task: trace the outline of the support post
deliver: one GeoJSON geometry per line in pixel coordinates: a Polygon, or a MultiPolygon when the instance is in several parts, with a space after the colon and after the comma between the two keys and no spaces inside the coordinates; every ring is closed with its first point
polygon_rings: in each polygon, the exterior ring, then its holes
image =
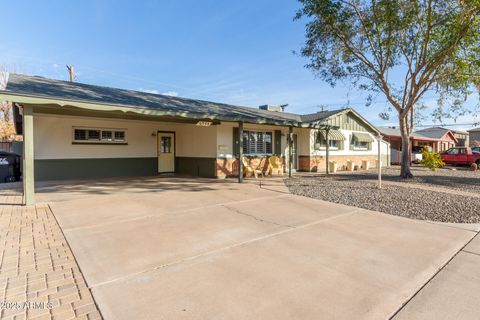
{"type": "Polygon", "coordinates": [[[33,111],[32,106],[24,106],[23,109],[23,171],[22,175],[23,177],[24,205],[35,205],[34,173],[34,150],[33,117],[33,111]]]}
{"type": "Polygon", "coordinates": [[[291,126],[289,127],[288,140],[288,158],[289,174],[289,178],[293,177],[292,176],[292,171],[293,153],[293,127],[291,126]]]}
{"type": "Polygon", "coordinates": [[[239,157],[238,162],[239,160],[238,174],[239,174],[238,178],[238,182],[241,183],[243,182],[243,160],[242,162],[243,154],[243,122],[239,122],[239,128],[238,132],[239,136],[238,138],[239,144],[239,157]]]}
{"type": "Polygon", "coordinates": [[[330,129],[328,126],[326,129],[326,173],[328,176],[330,172],[329,171],[329,135],[330,129]]]}
{"type": "Polygon", "coordinates": [[[381,189],[382,187],[382,176],[381,178],[382,172],[381,153],[381,144],[382,138],[380,134],[379,133],[377,137],[378,145],[378,188],[381,189]]]}

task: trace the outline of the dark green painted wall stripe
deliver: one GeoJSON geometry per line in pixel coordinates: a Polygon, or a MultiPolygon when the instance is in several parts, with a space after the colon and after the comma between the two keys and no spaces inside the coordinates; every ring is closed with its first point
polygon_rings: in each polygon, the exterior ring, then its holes
{"type": "MultiPolygon", "coordinates": [[[[56,180],[81,179],[89,179],[110,177],[133,176],[152,176],[158,174],[158,160],[155,156],[154,158],[126,158],[74,159],[49,159],[35,160],[35,181],[56,180]]],[[[205,177],[215,177],[216,167],[216,158],[206,158],[176,157],[175,161],[176,167],[176,173],[205,177]]]]}
{"type": "Polygon", "coordinates": [[[55,159],[35,160],[35,178],[37,181],[48,180],[83,179],[99,178],[121,176],[143,176],[156,175],[158,170],[157,167],[157,158],[109,158],[91,159],[55,159]]]}
{"type": "Polygon", "coordinates": [[[203,177],[212,178],[216,176],[216,158],[208,158],[186,157],[176,157],[175,161],[176,165],[176,173],[203,177]]]}

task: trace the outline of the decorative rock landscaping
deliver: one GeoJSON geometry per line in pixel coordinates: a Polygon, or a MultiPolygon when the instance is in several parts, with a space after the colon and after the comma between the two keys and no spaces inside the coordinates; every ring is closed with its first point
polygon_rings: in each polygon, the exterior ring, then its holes
{"type": "Polygon", "coordinates": [[[480,200],[478,196],[480,192],[480,174],[466,170],[453,171],[449,170],[429,171],[421,169],[413,169],[415,178],[404,180],[398,177],[399,171],[395,169],[385,169],[383,177],[386,183],[379,190],[375,181],[377,177],[376,172],[372,171],[333,175],[328,177],[307,175],[286,179],[285,182],[291,193],[323,200],[416,219],[445,222],[466,223],[480,223],[480,200]],[[424,185],[428,186],[428,190],[420,188],[424,185]],[[454,189],[450,193],[447,188],[454,189]],[[469,192],[473,196],[468,196],[469,192]]]}

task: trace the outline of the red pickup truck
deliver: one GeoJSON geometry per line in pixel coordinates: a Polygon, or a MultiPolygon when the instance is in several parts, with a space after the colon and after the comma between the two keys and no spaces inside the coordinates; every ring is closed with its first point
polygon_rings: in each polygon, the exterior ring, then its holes
{"type": "Polygon", "coordinates": [[[480,165],[480,153],[472,152],[472,149],[469,147],[455,147],[447,150],[445,152],[441,153],[441,157],[444,162],[448,164],[469,165],[475,163],[480,165]]]}

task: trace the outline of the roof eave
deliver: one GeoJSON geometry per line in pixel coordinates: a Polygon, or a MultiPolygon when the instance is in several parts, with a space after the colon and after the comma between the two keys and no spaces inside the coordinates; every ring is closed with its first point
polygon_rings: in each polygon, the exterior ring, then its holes
{"type": "Polygon", "coordinates": [[[163,117],[161,116],[176,117],[182,119],[203,120],[208,119],[214,121],[237,122],[241,122],[253,124],[259,124],[281,126],[288,126],[301,127],[302,123],[297,121],[289,120],[282,121],[269,119],[264,117],[258,117],[257,120],[251,118],[239,116],[235,117],[219,116],[215,114],[195,114],[183,112],[179,112],[161,111],[153,108],[112,104],[93,102],[87,102],[75,100],[35,96],[4,91],[0,93],[0,100],[4,100],[23,105],[41,105],[54,104],[63,107],[75,107],[88,110],[99,111],[118,111],[127,113],[129,112],[144,115],[154,116],[163,117]]]}

